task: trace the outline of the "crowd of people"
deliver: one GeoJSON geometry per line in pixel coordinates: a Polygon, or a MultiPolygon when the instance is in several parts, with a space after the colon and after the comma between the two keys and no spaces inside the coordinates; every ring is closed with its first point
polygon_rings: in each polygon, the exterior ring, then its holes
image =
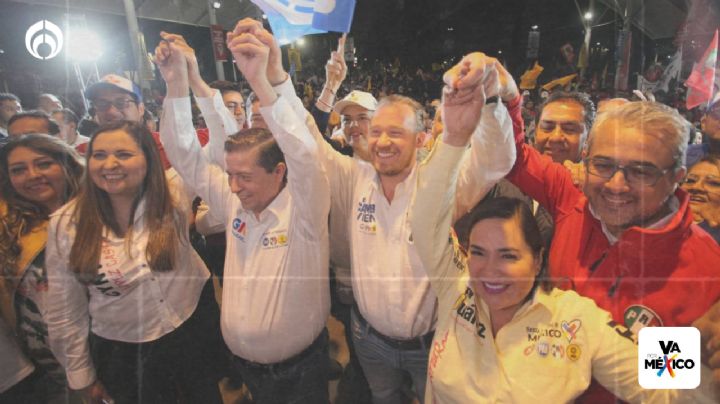
{"type": "Polygon", "coordinates": [[[24,111],[16,95],[0,93],[0,261],[2,268],[0,335],[0,403],[222,403],[218,382],[225,376],[245,385],[255,403],[327,403],[330,368],[327,322],[330,314],[343,323],[350,354],[335,402],[408,403],[576,401],[583,402],[717,402],[720,397],[720,138],[720,102],[701,111],[702,143],[692,144],[695,130],[677,109],[659,102],[597,97],[578,91],[553,91],[538,99],[522,94],[502,63],[479,52],[468,54],[441,76],[381,68],[370,76],[347,72],[343,36],[325,64],[325,78],[293,83],[274,37],[256,20],[243,19],[228,34],[228,46],[251,93],[237,83],[203,80],[194,51],[180,35],[163,32],[153,57],[166,87],[155,116],[146,109],[140,88],[127,78],[108,74],[85,91],[92,108],[83,120],[51,93],[39,96],[37,110],[24,111]],[[696,326],[703,337],[702,384],[695,390],[650,390],[639,387],[637,333],[645,326],[696,326]],[[216,300],[213,275],[221,282],[220,306],[216,300]]]}

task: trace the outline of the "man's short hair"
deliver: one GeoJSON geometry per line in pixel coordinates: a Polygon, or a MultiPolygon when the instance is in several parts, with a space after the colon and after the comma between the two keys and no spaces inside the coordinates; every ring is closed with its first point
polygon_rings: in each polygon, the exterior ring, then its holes
{"type": "Polygon", "coordinates": [[[550,103],[563,101],[574,102],[583,107],[586,130],[588,133],[593,126],[596,116],[596,108],[589,95],[582,92],[572,91],[570,92],[562,91],[553,92],[541,105],[536,116],[536,125],[538,124],[544,108],[550,103]]]}
{"type": "Polygon", "coordinates": [[[60,109],[53,111],[53,114],[57,113],[62,114],[63,119],[63,123],[68,124],[72,123],[76,125],[76,128],[79,122],[79,118],[78,117],[71,109],[67,108],[62,108],[64,109],[60,109]]]}
{"type": "Polygon", "coordinates": [[[0,102],[9,101],[15,101],[19,103],[21,103],[21,100],[15,94],[9,93],[0,93],[0,102]]]}
{"type": "Polygon", "coordinates": [[[225,94],[227,92],[233,91],[242,94],[242,86],[238,83],[232,82],[224,80],[217,80],[209,83],[209,87],[219,90],[221,94],[225,94]]]}
{"type": "MultiPolygon", "coordinates": [[[[246,151],[257,148],[258,150],[258,159],[257,164],[266,170],[270,174],[280,162],[285,163],[284,155],[270,131],[264,128],[251,128],[244,129],[228,137],[225,142],[224,149],[226,153],[238,151],[246,151]]],[[[287,178],[287,170],[286,172],[284,182],[287,178]]]]}
{"type": "Polygon", "coordinates": [[[60,129],[57,123],[45,112],[41,110],[26,110],[28,111],[23,111],[16,114],[11,117],[8,122],[8,128],[15,122],[21,119],[26,118],[41,119],[46,121],[48,129],[48,135],[55,136],[60,133],[60,129]]]}
{"type": "Polygon", "coordinates": [[[424,120],[426,115],[424,108],[421,104],[409,97],[395,94],[381,98],[381,99],[378,103],[376,111],[380,110],[382,107],[392,105],[404,105],[408,107],[413,111],[415,118],[415,133],[424,132],[425,128],[424,120]]]}
{"type": "Polygon", "coordinates": [[[687,148],[689,140],[691,125],[677,110],[660,103],[645,101],[631,102],[601,114],[598,118],[587,142],[587,150],[591,150],[595,129],[607,122],[612,121],[619,127],[638,129],[644,136],[655,136],[673,149],[674,169],[676,170],[685,165],[687,148]]]}

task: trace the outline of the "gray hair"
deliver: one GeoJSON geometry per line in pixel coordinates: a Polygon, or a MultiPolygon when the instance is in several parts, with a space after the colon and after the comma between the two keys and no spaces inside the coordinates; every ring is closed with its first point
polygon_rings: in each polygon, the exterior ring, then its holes
{"type": "Polygon", "coordinates": [[[679,114],[677,110],[659,103],[646,101],[637,101],[628,103],[599,115],[591,131],[586,147],[587,152],[591,149],[597,128],[601,127],[605,122],[614,121],[621,127],[638,129],[645,135],[655,136],[673,149],[674,171],[686,165],[686,154],[691,126],[689,122],[679,114]]]}
{"type": "Polygon", "coordinates": [[[411,98],[400,95],[394,94],[382,98],[378,103],[376,110],[376,112],[382,107],[390,105],[404,105],[410,108],[413,112],[415,116],[415,133],[424,132],[425,130],[425,125],[424,121],[426,113],[422,105],[411,98]]]}

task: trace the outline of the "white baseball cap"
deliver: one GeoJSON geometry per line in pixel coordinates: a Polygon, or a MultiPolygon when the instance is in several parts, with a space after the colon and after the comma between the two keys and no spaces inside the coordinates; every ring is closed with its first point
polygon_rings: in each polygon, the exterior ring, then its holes
{"type": "Polygon", "coordinates": [[[354,90],[341,100],[337,102],[334,106],[334,111],[338,113],[338,114],[342,114],[343,109],[350,105],[356,105],[361,107],[370,111],[375,111],[378,103],[376,99],[369,93],[361,91],[354,90]]]}
{"type": "Polygon", "coordinates": [[[113,74],[110,74],[103,77],[99,81],[88,87],[85,94],[87,98],[91,100],[95,98],[99,90],[103,88],[119,89],[120,90],[128,93],[134,97],[137,102],[142,102],[142,94],[140,88],[130,80],[121,76],[113,74]]]}

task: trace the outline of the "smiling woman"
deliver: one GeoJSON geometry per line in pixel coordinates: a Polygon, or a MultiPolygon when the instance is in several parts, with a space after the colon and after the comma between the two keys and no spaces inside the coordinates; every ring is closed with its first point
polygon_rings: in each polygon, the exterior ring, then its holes
{"type": "Polygon", "coordinates": [[[0,339],[0,348],[3,365],[0,371],[0,402],[48,402],[59,397],[65,400],[67,389],[64,371],[49,351],[47,327],[41,315],[47,305],[47,276],[44,260],[48,217],[77,192],[84,169],[76,152],[60,140],[50,136],[33,134],[14,138],[0,152],[0,263],[3,282],[0,286],[0,295],[2,314],[0,329],[8,329],[13,331],[8,339],[0,339]],[[26,357],[16,349],[20,346],[26,357]],[[34,366],[35,373],[28,377],[34,366]],[[12,341],[13,335],[18,337],[16,341],[12,341]]]}
{"type": "Polygon", "coordinates": [[[708,156],[702,159],[690,168],[682,186],[690,195],[690,205],[695,221],[715,238],[716,241],[720,242],[720,229],[709,225],[705,217],[712,217],[713,213],[720,210],[720,161],[715,157],[708,156]]]}
{"type": "Polygon", "coordinates": [[[48,250],[49,295],[56,303],[45,312],[52,350],[66,370],[70,387],[79,390],[92,402],[113,399],[117,402],[169,402],[182,393],[191,402],[218,403],[220,399],[217,383],[219,367],[225,355],[219,329],[219,313],[206,267],[189,243],[187,218],[191,208],[181,184],[167,178],[154,140],[147,128],[138,122],[120,121],[102,126],[89,142],[87,152],[88,174],[77,198],[51,216],[48,250]]]}

